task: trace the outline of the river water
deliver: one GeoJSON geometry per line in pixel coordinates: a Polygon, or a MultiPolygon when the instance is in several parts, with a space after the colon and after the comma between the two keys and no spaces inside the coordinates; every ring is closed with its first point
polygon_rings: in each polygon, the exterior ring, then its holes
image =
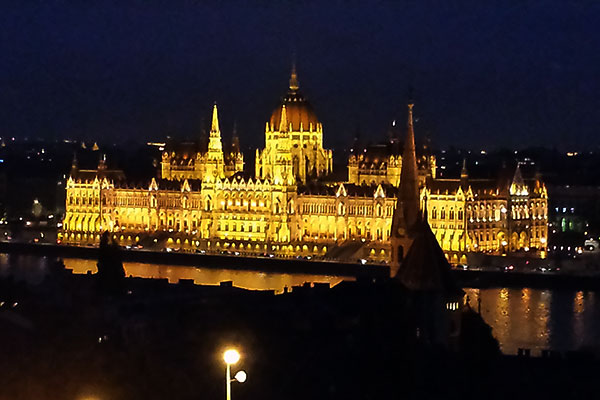
{"type": "MultiPolygon", "coordinates": [[[[471,307],[476,310],[480,307],[483,318],[492,328],[493,333],[505,354],[516,354],[518,348],[530,348],[534,355],[545,349],[561,351],[576,350],[585,348],[600,351],[600,294],[588,291],[577,291],[503,288],[483,289],[466,288],[471,307]]],[[[328,283],[332,286],[348,278],[337,276],[294,274],[203,268],[128,262],[123,264],[127,275],[148,278],[161,278],[175,284],[181,279],[191,279],[197,284],[216,285],[224,281],[233,281],[234,286],[250,289],[273,290],[279,293],[286,287],[298,286],[306,282],[319,282],[328,283]]],[[[14,275],[17,279],[25,280],[34,284],[41,282],[48,271],[48,259],[36,256],[19,256],[0,254],[0,276],[14,275]]],[[[66,258],[63,263],[77,274],[96,273],[96,261],[83,259],[66,258]]]]}

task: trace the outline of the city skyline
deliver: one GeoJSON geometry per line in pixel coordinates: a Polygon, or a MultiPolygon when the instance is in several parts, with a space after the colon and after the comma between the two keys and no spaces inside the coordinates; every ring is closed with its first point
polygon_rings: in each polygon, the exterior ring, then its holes
{"type": "Polygon", "coordinates": [[[408,87],[415,87],[415,125],[439,147],[492,148],[502,146],[518,148],[543,144],[569,150],[600,145],[595,133],[598,83],[594,76],[597,63],[596,5],[555,2],[540,4],[463,3],[452,6],[435,2],[397,4],[379,3],[369,8],[355,3],[326,5],[310,2],[297,5],[248,6],[233,2],[175,5],[159,2],[117,5],[75,6],[52,2],[42,5],[7,5],[1,20],[7,34],[3,42],[6,51],[0,67],[0,118],[3,122],[2,136],[149,140],[172,135],[178,138],[197,138],[215,100],[220,106],[225,136],[236,120],[242,148],[259,148],[265,121],[285,90],[293,58],[297,62],[300,85],[323,124],[328,147],[341,150],[360,128],[362,135],[384,140],[392,120],[404,121],[408,87]]]}

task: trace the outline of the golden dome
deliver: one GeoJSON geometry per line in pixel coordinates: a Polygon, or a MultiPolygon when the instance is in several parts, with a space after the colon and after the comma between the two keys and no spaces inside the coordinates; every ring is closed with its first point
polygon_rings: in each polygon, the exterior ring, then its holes
{"type": "Polygon", "coordinates": [[[312,129],[316,130],[319,123],[316,115],[311,105],[298,90],[299,88],[295,69],[295,65],[292,70],[289,87],[289,91],[280,104],[271,114],[270,125],[273,129],[278,130],[280,126],[282,107],[284,104],[286,108],[286,117],[288,124],[292,124],[292,131],[300,131],[300,125],[304,131],[309,131],[312,123],[312,129]]]}

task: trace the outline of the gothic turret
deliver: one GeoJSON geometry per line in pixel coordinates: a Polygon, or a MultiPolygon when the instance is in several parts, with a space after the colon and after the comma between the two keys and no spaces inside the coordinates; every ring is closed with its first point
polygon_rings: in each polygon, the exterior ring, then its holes
{"type": "Polygon", "coordinates": [[[209,152],[222,152],[221,132],[220,131],[218,117],[217,105],[215,103],[213,107],[212,117],[211,128],[209,136],[209,152]]]}
{"type": "Polygon", "coordinates": [[[216,103],[213,107],[211,126],[209,137],[208,149],[206,159],[206,169],[203,177],[204,181],[210,182],[224,177],[224,158],[218,116],[217,106],[216,103]]]}
{"type": "Polygon", "coordinates": [[[286,107],[287,106],[283,105],[281,111],[280,120],[279,133],[288,132],[288,125],[287,118],[286,107]]]}

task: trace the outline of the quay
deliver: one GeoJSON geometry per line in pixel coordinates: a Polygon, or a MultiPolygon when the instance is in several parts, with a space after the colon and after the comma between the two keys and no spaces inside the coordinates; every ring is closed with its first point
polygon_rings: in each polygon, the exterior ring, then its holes
{"type": "MultiPolygon", "coordinates": [[[[390,274],[388,266],[368,264],[363,265],[358,262],[354,264],[320,260],[309,260],[294,258],[262,257],[238,255],[189,253],[185,252],[168,252],[141,250],[124,250],[120,251],[123,262],[136,262],[156,264],[168,264],[184,266],[201,266],[207,268],[240,270],[319,275],[331,275],[353,277],[388,278],[390,274]]],[[[96,247],[86,247],[66,245],[44,244],[9,242],[0,242],[0,253],[92,259],[97,259],[100,250],[96,247]]]]}
{"type": "MultiPolygon", "coordinates": [[[[297,274],[326,275],[361,278],[385,279],[390,277],[390,269],[386,265],[350,263],[320,260],[310,260],[294,258],[262,257],[239,255],[187,253],[183,252],[165,252],[142,250],[125,250],[121,251],[123,262],[135,262],[155,264],[166,264],[182,266],[200,266],[204,268],[240,270],[297,274]]],[[[451,270],[451,274],[461,287],[476,288],[521,288],[583,290],[600,290],[600,274],[594,274],[526,271],[472,270],[459,268],[451,270]]],[[[91,259],[98,259],[98,248],[62,245],[9,242],[0,242],[0,253],[91,259]]]]}

